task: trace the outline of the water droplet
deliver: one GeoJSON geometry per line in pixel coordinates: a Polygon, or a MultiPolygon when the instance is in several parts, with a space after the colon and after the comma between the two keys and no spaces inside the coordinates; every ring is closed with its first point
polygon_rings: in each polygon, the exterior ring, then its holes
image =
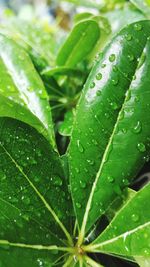
{"type": "Polygon", "coordinates": [[[95,82],[93,82],[90,84],[90,88],[93,89],[95,86],[95,82]]]}
{"type": "Polygon", "coordinates": [[[126,128],[122,128],[122,130],[121,130],[124,135],[127,131],[127,129],[126,128]]]}
{"type": "Polygon", "coordinates": [[[146,59],[146,53],[145,55],[144,51],[139,59],[138,69],[143,65],[146,59]]]}
{"type": "Polygon", "coordinates": [[[116,72],[118,71],[118,68],[115,64],[113,67],[113,71],[116,72]]]}
{"type": "Polygon", "coordinates": [[[127,41],[131,41],[132,39],[132,35],[131,34],[127,34],[125,37],[127,41]]]}
{"type": "Polygon", "coordinates": [[[84,149],[80,141],[81,140],[77,140],[77,145],[80,152],[83,153],[84,151],[84,149]]]}
{"type": "Polygon", "coordinates": [[[139,96],[136,96],[134,99],[134,100],[137,104],[140,100],[139,96]]]}
{"type": "Polygon", "coordinates": [[[129,185],[129,181],[127,179],[123,179],[122,181],[125,186],[129,185]]]}
{"type": "Polygon", "coordinates": [[[30,203],[30,198],[28,197],[22,196],[21,199],[22,200],[24,204],[29,205],[30,203]]]}
{"type": "Polygon", "coordinates": [[[126,97],[126,101],[129,101],[131,98],[131,91],[130,89],[127,93],[126,97]]]}
{"type": "Polygon", "coordinates": [[[109,61],[112,62],[114,62],[116,58],[115,54],[111,54],[109,57],[109,61]]]}
{"type": "Polygon", "coordinates": [[[139,120],[134,127],[133,130],[134,134],[135,132],[136,134],[141,132],[142,128],[141,122],[139,120]]]}
{"type": "Polygon", "coordinates": [[[106,66],[106,64],[104,63],[100,66],[103,68],[107,67],[106,66]]]}
{"type": "Polygon", "coordinates": [[[135,57],[134,59],[134,55],[130,54],[129,53],[128,58],[130,62],[134,61],[135,57]]]}
{"type": "Polygon", "coordinates": [[[94,163],[94,160],[88,160],[87,158],[87,162],[91,165],[94,165],[95,161],[94,163]]]}
{"type": "Polygon", "coordinates": [[[81,208],[82,206],[78,201],[76,204],[77,208],[81,208]]]}
{"type": "Polygon", "coordinates": [[[121,121],[124,117],[124,110],[122,110],[122,112],[120,114],[120,119],[121,121]]]}
{"type": "Polygon", "coordinates": [[[62,184],[62,179],[58,176],[56,176],[53,180],[53,184],[57,186],[62,186],[63,182],[62,184]]]}
{"type": "Polygon", "coordinates": [[[134,222],[137,222],[139,219],[139,215],[137,214],[132,214],[132,216],[131,217],[134,222]]]}
{"type": "Polygon", "coordinates": [[[117,77],[112,79],[112,83],[115,87],[119,82],[119,79],[117,77]]]}
{"type": "Polygon", "coordinates": [[[140,152],[145,152],[146,151],[146,147],[145,147],[144,143],[138,143],[137,147],[140,152]]]}
{"type": "Polygon", "coordinates": [[[135,30],[137,31],[141,31],[142,29],[142,25],[138,23],[137,22],[134,26],[135,30]]]}
{"type": "Polygon", "coordinates": [[[97,80],[101,80],[102,78],[102,74],[100,73],[99,72],[96,76],[96,77],[97,80]]]}
{"type": "Polygon", "coordinates": [[[110,104],[113,110],[117,110],[119,108],[117,103],[115,102],[111,102],[110,104]]]}
{"type": "Polygon", "coordinates": [[[86,183],[82,181],[80,181],[80,187],[84,189],[85,187],[86,189],[86,183]]]}
{"type": "Polygon", "coordinates": [[[145,162],[149,162],[150,159],[149,155],[144,156],[143,158],[145,162]]]}
{"type": "Polygon", "coordinates": [[[108,182],[113,183],[115,179],[111,176],[109,176],[107,177],[108,181],[108,182]]]}
{"type": "Polygon", "coordinates": [[[101,94],[101,90],[98,90],[96,93],[97,96],[100,96],[101,94]]]}

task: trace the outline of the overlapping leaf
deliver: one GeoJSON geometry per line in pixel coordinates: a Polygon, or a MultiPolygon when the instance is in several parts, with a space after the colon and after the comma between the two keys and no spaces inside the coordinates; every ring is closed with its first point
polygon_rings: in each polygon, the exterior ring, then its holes
{"type": "Polygon", "coordinates": [[[49,266],[51,261],[59,257],[58,251],[56,246],[65,246],[67,242],[72,242],[68,232],[71,228],[70,221],[71,223],[70,208],[71,202],[66,181],[64,177],[64,173],[58,156],[46,140],[32,128],[14,119],[4,119],[0,118],[0,182],[1,186],[0,193],[0,224],[1,228],[0,235],[0,260],[3,266],[9,267],[20,266],[19,258],[24,258],[23,266],[30,266],[32,261],[32,266],[39,266],[39,262],[45,262],[45,266],[49,266]],[[54,256],[51,252],[50,245],[54,246],[54,256]]]}
{"type": "Polygon", "coordinates": [[[53,127],[50,108],[48,101],[48,97],[43,84],[32,63],[28,54],[19,46],[15,42],[1,34],[0,37],[0,117],[6,116],[18,119],[29,124],[34,127],[46,137],[55,146],[53,127]]]}
{"type": "Polygon", "coordinates": [[[146,160],[149,152],[149,133],[150,129],[147,114],[149,114],[150,108],[149,103],[150,99],[149,82],[150,68],[149,64],[150,44],[148,38],[150,34],[150,25],[149,20],[132,24],[122,30],[112,41],[107,47],[97,63],[94,67],[87,81],[80,100],[74,125],[69,152],[69,158],[72,194],[79,225],[82,226],[79,241],[83,240],[84,233],[88,230],[101,214],[103,214],[117,195],[121,195],[122,189],[126,187],[140,169],[146,160]]]}
{"type": "Polygon", "coordinates": [[[69,67],[73,67],[86,57],[92,50],[93,48],[96,44],[100,36],[100,29],[98,25],[95,21],[91,20],[88,20],[81,22],[76,25],[75,26],[62,47],[59,52],[57,58],[57,64],[60,66],[64,65],[65,66],[69,67]]]}
{"type": "Polygon", "coordinates": [[[94,244],[93,249],[96,251],[102,251],[107,253],[111,253],[123,255],[128,256],[140,257],[144,256],[147,259],[150,255],[150,217],[149,204],[150,184],[147,185],[133,197],[130,202],[121,209],[111,223],[101,235],[93,242],[94,244]],[[144,202],[144,208],[142,207],[144,202]]]}

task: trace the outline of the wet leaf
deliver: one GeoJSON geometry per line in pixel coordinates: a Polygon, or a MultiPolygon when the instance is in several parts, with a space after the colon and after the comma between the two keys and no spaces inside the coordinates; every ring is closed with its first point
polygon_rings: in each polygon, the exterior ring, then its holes
{"type": "Polygon", "coordinates": [[[49,106],[48,97],[42,81],[36,71],[32,63],[28,54],[18,45],[11,39],[4,36],[5,35],[0,34],[0,94],[0,117],[11,117],[20,120],[29,124],[35,128],[40,132],[55,146],[53,127],[50,108],[49,106]]]}
{"type": "Polygon", "coordinates": [[[150,71],[149,61],[150,49],[150,42],[148,38],[150,34],[150,26],[149,21],[145,21],[132,24],[122,30],[112,41],[106,48],[91,72],[85,86],[78,106],[69,149],[69,158],[71,185],[73,201],[81,231],[79,240],[83,239],[84,234],[92,225],[108,208],[117,196],[122,196],[122,190],[128,186],[144,164],[149,153],[149,133],[150,129],[147,114],[149,114],[150,108],[149,103],[150,93],[148,88],[150,71]],[[145,59],[139,68],[139,63],[145,53],[145,59]]]}
{"type": "Polygon", "coordinates": [[[0,118],[0,182],[1,186],[0,195],[0,223],[1,227],[0,236],[0,260],[3,266],[9,267],[20,266],[20,257],[24,259],[23,267],[30,266],[32,261],[32,266],[49,266],[51,260],[58,258],[60,254],[57,246],[65,247],[67,242],[72,242],[68,231],[71,231],[71,219],[70,212],[71,202],[67,184],[61,164],[57,154],[52,148],[43,136],[36,132],[36,130],[25,124],[13,119],[4,119],[0,118]],[[37,265],[40,260],[47,263],[45,263],[37,265]],[[48,246],[55,246],[52,249],[48,246]]]}
{"type": "Polygon", "coordinates": [[[61,48],[59,52],[56,60],[58,65],[61,66],[63,65],[69,67],[73,67],[85,58],[92,50],[99,38],[100,34],[100,29],[98,25],[95,21],[91,20],[87,20],[82,22],[81,22],[74,26],[74,27],[64,44],[61,48]]]}
{"type": "Polygon", "coordinates": [[[149,204],[150,184],[148,184],[133,197],[116,215],[110,224],[102,234],[94,241],[94,245],[93,249],[96,251],[101,251],[109,253],[118,254],[128,256],[140,257],[144,256],[146,260],[150,255],[150,244],[149,240],[150,234],[150,219],[149,204]],[[144,202],[144,208],[142,207],[144,202]]]}

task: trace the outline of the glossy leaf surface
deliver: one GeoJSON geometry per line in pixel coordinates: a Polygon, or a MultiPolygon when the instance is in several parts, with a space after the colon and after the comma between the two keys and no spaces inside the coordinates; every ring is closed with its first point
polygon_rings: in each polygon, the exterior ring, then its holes
{"type": "Polygon", "coordinates": [[[57,58],[57,64],[60,66],[65,65],[63,66],[73,67],[78,63],[84,59],[92,50],[99,38],[100,34],[100,30],[98,25],[95,21],[91,20],[87,20],[79,23],[75,26],[62,47],[59,52],[57,58]]]}
{"type": "Polygon", "coordinates": [[[1,76],[0,83],[0,115],[1,117],[5,116],[15,118],[27,123],[36,128],[39,132],[43,133],[45,137],[47,137],[54,146],[55,144],[54,140],[53,127],[51,113],[48,101],[48,96],[45,89],[42,81],[36,71],[27,53],[19,46],[15,42],[8,38],[3,35],[0,35],[0,72],[1,76]]]}
{"type": "Polygon", "coordinates": [[[149,204],[150,184],[148,184],[132,198],[130,202],[129,202],[120,210],[111,223],[101,235],[93,242],[95,245],[95,250],[104,251],[108,253],[111,253],[136,257],[137,256],[145,256],[145,258],[150,256],[150,217],[149,204]],[[142,207],[144,202],[144,208],[142,207]]]}
{"type": "Polygon", "coordinates": [[[150,22],[145,21],[132,24],[122,30],[112,41],[106,48],[91,72],[87,81],[80,100],[74,125],[69,151],[69,159],[72,194],[74,205],[80,226],[82,225],[81,233],[82,239],[84,234],[92,225],[108,208],[111,203],[122,191],[135,176],[142,166],[147,158],[149,152],[148,139],[150,129],[147,114],[149,114],[150,108],[149,103],[150,99],[149,82],[150,69],[149,62],[150,43],[148,39],[150,32],[150,22]]]}
{"type": "Polygon", "coordinates": [[[70,229],[70,207],[71,203],[66,181],[64,177],[64,173],[59,159],[57,154],[45,139],[32,128],[16,120],[10,119],[0,119],[0,182],[1,186],[0,195],[0,223],[1,227],[0,236],[0,259],[3,266],[9,267],[20,266],[19,258],[23,257],[24,261],[23,266],[27,267],[31,265],[31,261],[33,261],[33,266],[39,266],[37,261],[46,261],[48,266],[49,262],[60,255],[55,247],[52,256],[50,248],[45,248],[52,245],[65,246],[66,242],[72,242],[68,233],[70,229]]]}
{"type": "Polygon", "coordinates": [[[150,18],[150,4],[149,0],[130,0],[131,4],[132,3],[140,10],[145,14],[146,14],[147,18],[150,18]]]}

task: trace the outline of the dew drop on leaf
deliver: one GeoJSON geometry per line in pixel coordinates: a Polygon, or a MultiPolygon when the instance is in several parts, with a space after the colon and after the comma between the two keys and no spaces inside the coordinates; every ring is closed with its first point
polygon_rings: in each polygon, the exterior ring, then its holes
{"type": "Polygon", "coordinates": [[[141,132],[142,128],[141,122],[139,120],[133,128],[133,132],[137,134],[141,132]]]}
{"type": "Polygon", "coordinates": [[[131,217],[134,222],[137,222],[139,219],[139,215],[137,214],[132,214],[132,216],[131,217]]]}
{"type": "Polygon", "coordinates": [[[59,176],[55,176],[53,180],[53,184],[57,186],[62,186],[62,180],[59,176]]]}
{"type": "Polygon", "coordinates": [[[119,79],[117,77],[113,79],[112,78],[112,83],[115,87],[119,82],[119,79]]]}
{"type": "Polygon", "coordinates": [[[86,189],[86,183],[84,181],[80,181],[80,187],[84,189],[85,187],[86,189]]]}
{"type": "Polygon", "coordinates": [[[134,61],[135,57],[134,59],[134,55],[130,54],[129,53],[128,58],[130,62],[134,61]]]}
{"type": "Polygon", "coordinates": [[[96,76],[96,77],[97,80],[101,80],[102,78],[102,74],[100,73],[99,72],[96,76]]]}
{"type": "Polygon", "coordinates": [[[114,62],[116,58],[115,54],[111,54],[109,57],[109,61],[112,62],[114,62]]]}
{"type": "Polygon", "coordinates": [[[84,149],[80,141],[81,140],[77,140],[77,145],[78,149],[82,154],[84,151],[84,149]]]}
{"type": "Polygon", "coordinates": [[[101,90],[98,90],[96,93],[97,96],[100,96],[101,94],[101,90]]]}
{"type": "Polygon", "coordinates": [[[110,176],[107,177],[108,181],[108,182],[113,183],[114,181],[114,177],[110,176]]]}
{"type": "Polygon", "coordinates": [[[134,29],[137,31],[141,31],[142,29],[142,25],[138,23],[137,22],[134,26],[134,29]]]}
{"type": "Polygon", "coordinates": [[[95,82],[93,82],[90,84],[90,88],[93,89],[95,86],[95,82]]]}
{"type": "Polygon", "coordinates": [[[137,147],[140,152],[145,152],[146,151],[146,147],[145,147],[144,143],[139,143],[138,142],[137,147]]]}
{"type": "Polygon", "coordinates": [[[100,66],[103,68],[107,67],[106,66],[106,64],[104,63],[100,66]]]}
{"type": "Polygon", "coordinates": [[[111,102],[110,104],[113,110],[117,110],[119,108],[116,102],[111,102]]]}
{"type": "Polygon", "coordinates": [[[127,34],[125,37],[127,41],[131,41],[132,39],[132,35],[131,34],[127,34]]]}
{"type": "Polygon", "coordinates": [[[76,206],[77,208],[81,208],[82,207],[80,203],[78,202],[77,201],[76,206]]]}

